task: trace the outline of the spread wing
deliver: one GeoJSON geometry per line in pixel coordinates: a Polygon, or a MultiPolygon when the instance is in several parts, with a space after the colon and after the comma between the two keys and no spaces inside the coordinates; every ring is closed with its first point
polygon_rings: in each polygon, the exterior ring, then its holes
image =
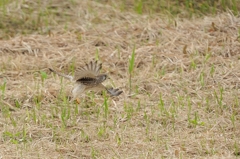
{"type": "Polygon", "coordinates": [[[83,67],[78,68],[75,72],[74,80],[76,80],[76,81],[83,78],[96,78],[96,76],[98,76],[100,71],[102,67],[102,64],[99,64],[97,61],[93,62],[92,61],[88,64],[87,64],[83,67]]]}
{"type": "Polygon", "coordinates": [[[58,75],[68,79],[72,81],[73,80],[73,76],[63,74],[63,73],[56,71],[50,68],[49,69],[50,71],[56,73],[54,74],[58,74],[58,75]]]}
{"type": "Polygon", "coordinates": [[[75,72],[75,73],[74,77],[58,72],[50,68],[49,68],[51,72],[53,72],[59,75],[71,80],[72,81],[76,81],[73,91],[72,91],[74,99],[85,91],[89,90],[100,91],[105,90],[112,96],[117,96],[124,92],[118,89],[111,88],[109,89],[105,87],[105,86],[101,84],[105,79],[106,81],[107,75],[105,74],[99,74],[102,67],[102,64],[96,61],[92,62],[91,60],[91,62],[87,64],[83,67],[78,68],[75,72]]]}

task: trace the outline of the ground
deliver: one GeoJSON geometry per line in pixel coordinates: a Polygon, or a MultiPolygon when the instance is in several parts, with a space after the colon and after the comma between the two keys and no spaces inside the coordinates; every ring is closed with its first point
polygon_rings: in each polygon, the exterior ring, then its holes
{"type": "Polygon", "coordinates": [[[212,15],[206,15],[190,18],[172,17],[162,14],[141,14],[129,11],[123,11],[115,6],[94,1],[62,2],[55,0],[50,3],[43,1],[41,16],[33,10],[29,15],[23,14],[25,10],[30,10],[31,6],[38,5],[33,1],[8,2],[4,12],[6,21],[8,16],[21,17],[10,24],[4,23],[7,27],[2,31],[0,46],[0,128],[0,158],[6,158],[230,158],[234,158],[240,155],[240,93],[239,89],[240,77],[240,45],[239,40],[240,17],[236,15],[230,10],[212,15]],[[124,92],[118,97],[109,97],[106,92],[101,95],[94,92],[87,92],[82,97],[79,104],[71,100],[71,91],[73,83],[50,72],[49,67],[65,73],[73,75],[76,68],[92,60],[100,60],[103,64],[102,72],[106,72],[109,76],[104,85],[120,89],[124,92]],[[29,33],[17,25],[23,18],[25,22],[23,28],[37,25],[29,33]],[[17,26],[15,30],[11,30],[11,25],[17,26]],[[29,16],[36,21],[29,22],[29,16]],[[44,10],[43,6],[47,6],[49,10],[44,10]]]}

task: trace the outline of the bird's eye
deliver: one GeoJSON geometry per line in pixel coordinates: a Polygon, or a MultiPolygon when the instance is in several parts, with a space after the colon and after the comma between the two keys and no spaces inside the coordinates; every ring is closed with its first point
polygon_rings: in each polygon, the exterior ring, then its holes
{"type": "Polygon", "coordinates": [[[107,79],[107,75],[106,76],[105,74],[104,79],[107,79]]]}

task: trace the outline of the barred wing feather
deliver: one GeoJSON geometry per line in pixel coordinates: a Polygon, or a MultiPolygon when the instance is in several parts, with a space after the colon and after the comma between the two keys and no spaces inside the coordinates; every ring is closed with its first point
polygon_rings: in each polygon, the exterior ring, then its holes
{"type": "Polygon", "coordinates": [[[97,61],[93,62],[92,61],[88,64],[87,64],[83,67],[78,68],[75,73],[74,79],[77,80],[78,80],[82,78],[88,77],[90,78],[94,78],[99,75],[99,73],[102,67],[102,64],[99,64],[97,61]]]}

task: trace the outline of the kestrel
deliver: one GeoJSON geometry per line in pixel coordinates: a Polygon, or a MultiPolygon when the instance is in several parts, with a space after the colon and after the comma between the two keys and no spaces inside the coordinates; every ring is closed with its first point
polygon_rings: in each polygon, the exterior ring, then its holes
{"type": "Polygon", "coordinates": [[[74,76],[66,75],[62,73],[56,71],[50,68],[49,69],[50,71],[55,73],[70,80],[75,83],[74,87],[72,91],[73,97],[73,99],[77,99],[77,97],[81,95],[84,92],[88,90],[102,91],[105,90],[112,96],[116,96],[120,95],[123,91],[119,90],[120,89],[107,88],[101,83],[107,79],[107,75],[105,74],[100,74],[100,71],[102,67],[102,64],[97,61],[93,62],[92,61],[88,64],[87,64],[83,67],[76,69],[74,76]]]}

